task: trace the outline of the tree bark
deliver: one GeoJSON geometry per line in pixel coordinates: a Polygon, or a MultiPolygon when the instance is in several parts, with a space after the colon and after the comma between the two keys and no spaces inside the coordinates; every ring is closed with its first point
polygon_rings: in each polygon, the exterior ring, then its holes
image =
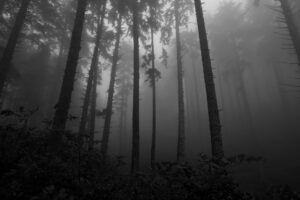
{"type": "Polygon", "coordinates": [[[140,65],[139,56],[139,5],[138,0],[133,0],[133,30],[134,52],[134,71],[133,76],[134,74],[133,89],[133,106],[132,129],[133,133],[132,138],[132,154],[131,173],[136,173],[139,169],[139,150],[140,146],[139,141],[139,78],[139,69],[140,65]]]}
{"type": "Polygon", "coordinates": [[[56,108],[55,114],[53,122],[53,129],[59,131],[63,131],[65,128],[68,116],[74,84],[76,72],[81,46],[81,40],[85,15],[87,4],[87,0],[78,0],[77,11],[72,34],[70,47],[65,70],[63,81],[59,98],[56,108]]]}
{"type": "Polygon", "coordinates": [[[293,45],[295,49],[297,58],[298,60],[298,64],[300,67],[300,33],[296,25],[296,21],[295,20],[290,6],[287,0],[280,0],[281,6],[286,22],[288,30],[290,34],[293,45]]]}
{"type": "Polygon", "coordinates": [[[109,87],[107,104],[106,109],[106,114],[105,118],[103,134],[101,151],[103,156],[106,157],[107,153],[109,140],[110,128],[112,113],[113,105],[113,101],[116,77],[118,63],[119,53],[120,42],[122,31],[122,16],[123,15],[119,14],[118,24],[117,27],[117,31],[115,47],[111,72],[111,75],[109,87]]]}
{"type": "MultiPolygon", "coordinates": [[[[97,32],[97,36],[96,41],[93,58],[92,57],[91,69],[93,69],[93,82],[91,98],[90,117],[90,122],[89,145],[89,149],[90,151],[94,149],[95,126],[97,101],[97,95],[98,75],[98,68],[100,49],[100,41],[102,34],[102,29],[104,24],[104,20],[106,9],[106,2],[104,2],[103,13],[100,24],[98,22],[97,32]]],[[[98,15],[100,18],[100,8],[99,11],[98,15]]],[[[102,70],[100,70],[100,73],[102,73],[102,70]]]]}
{"type": "MultiPolygon", "coordinates": [[[[9,70],[11,66],[11,61],[12,61],[16,46],[24,23],[29,5],[31,1],[32,0],[22,0],[21,6],[17,15],[16,18],[14,25],[11,32],[6,46],[3,53],[2,58],[0,62],[0,98],[2,95],[4,86],[6,81],[6,77],[9,70]]],[[[5,1],[1,2],[4,3],[4,2],[5,1]]]]}
{"type": "Polygon", "coordinates": [[[90,121],[89,138],[89,151],[92,151],[94,148],[95,127],[96,114],[97,98],[97,94],[98,76],[98,59],[99,55],[98,54],[96,61],[97,59],[97,63],[95,63],[95,65],[93,77],[93,82],[91,99],[90,114],[90,121]]]}
{"type": "Polygon", "coordinates": [[[184,108],[184,104],[183,73],[182,58],[181,51],[180,30],[180,21],[179,8],[179,4],[178,0],[176,0],[175,5],[175,13],[176,33],[176,37],[177,57],[177,65],[178,93],[178,113],[179,111],[178,120],[178,135],[177,156],[177,162],[183,162],[183,161],[185,157],[185,121],[184,117],[185,113],[184,108]]]}
{"type": "Polygon", "coordinates": [[[64,31],[59,39],[60,43],[59,46],[59,51],[58,55],[56,59],[57,59],[55,68],[54,68],[52,73],[54,74],[51,76],[55,78],[53,79],[52,77],[51,84],[52,82],[51,87],[49,94],[49,97],[52,97],[48,100],[47,113],[47,119],[49,119],[53,118],[53,108],[56,100],[58,100],[55,98],[58,98],[58,92],[60,84],[60,76],[58,76],[60,73],[60,69],[63,63],[63,61],[65,54],[65,41],[67,38],[66,34],[64,31]]]}
{"type": "Polygon", "coordinates": [[[123,95],[122,94],[121,101],[120,115],[119,122],[119,131],[118,129],[119,137],[119,156],[122,156],[123,154],[123,136],[124,134],[123,133],[127,130],[124,127],[124,116],[125,104],[124,106],[125,100],[125,96],[123,95]]]}
{"type": "Polygon", "coordinates": [[[152,72],[151,77],[153,85],[152,86],[152,134],[151,153],[151,167],[153,170],[156,160],[156,86],[155,71],[156,67],[155,66],[155,61],[154,36],[154,32],[152,26],[151,28],[151,39],[152,57],[152,72]]]}
{"type": "Polygon", "coordinates": [[[212,150],[212,154],[214,159],[219,160],[223,158],[224,156],[223,144],[222,140],[220,119],[215,87],[213,73],[210,56],[209,50],[206,30],[202,7],[201,0],[194,0],[195,4],[196,13],[197,19],[200,42],[200,46],[202,54],[202,58],[204,75],[208,107],[209,121],[211,140],[212,150]]]}
{"type": "Polygon", "coordinates": [[[101,18],[101,22],[97,26],[97,30],[94,51],[92,61],[89,72],[86,89],[84,99],[82,110],[80,125],[79,129],[80,145],[84,144],[83,143],[83,139],[86,132],[86,129],[88,117],[88,109],[90,104],[91,92],[93,87],[93,83],[95,71],[95,68],[97,68],[98,62],[99,51],[100,41],[102,36],[102,32],[104,24],[104,20],[106,11],[106,5],[107,1],[103,2],[103,6],[101,16],[100,16],[100,12],[98,17],[102,17],[101,18]]]}

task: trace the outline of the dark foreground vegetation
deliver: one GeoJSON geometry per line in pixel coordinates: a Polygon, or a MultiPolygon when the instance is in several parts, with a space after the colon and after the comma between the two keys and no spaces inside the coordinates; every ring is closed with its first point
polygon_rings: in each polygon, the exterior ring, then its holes
{"type": "MultiPolygon", "coordinates": [[[[200,154],[197,164],[193,165],[186,163],[179,164],[167,162],[157,163],[153,169],[147,169],[130,175],[124,169],[126,164],[119,158],[103,158],[99,149],[88,150],[84,147],[80,148],[76,135],[69,132],[62,133],[62,143],[56,144],[54,149],[50,139],[54,133],[50,130],[35,130],[26,126],[26,117],[14,117],[18,124],[8,124],[0,127],[0,195],[3,200],[48,200],[97,199],[141,199],[179,200],[184,199],[192,200],[197,199],[213,200],[226,199],[251,200],[255,199],[272,200],[291,200],[300,198],[289,186],[273,186],[263,191],[256,191],[249,193],[241,190],[239,186],[235,181],[231,172],[232,166],[241,164],[261,161],[260,157],[249,157],[242,155],[225,159],[221,162],[216,163],[204,154],[200,154]]],[[[10,111],[2,111],[2,117],[8,118],[13,113],[10,111]]]]}
{"type": "Polygon", "coordinates": [[[206,0],[217,8],[209,13],[203,0],[0,0],[0,200],[79,200],[107,199],[142,200],[146,199],[165,200],[291,200],[300,199],[299,195],[288,185],[275,185],[286,181],[300,191],[299,126],[300,111],[299,107],[300,19],[300,0],[239,0],[206,0]],[[228,158],[241,152],[251,155],[260,155],[270,161],[266,167],[261,157],[240,155],[228,158]],[[257,164],[253,172],[245,165],[257,164]]]}

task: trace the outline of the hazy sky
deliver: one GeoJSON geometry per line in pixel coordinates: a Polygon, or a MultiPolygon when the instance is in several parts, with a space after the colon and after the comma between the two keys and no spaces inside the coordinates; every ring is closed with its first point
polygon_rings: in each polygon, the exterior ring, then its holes
{"type": "Polygon", "coordinates": [[[221,0],[205,0],[204,3],[204,9],[208,11],[209,12],[214,12],[217,8],[217,6],[220,1],[221,0]]]}

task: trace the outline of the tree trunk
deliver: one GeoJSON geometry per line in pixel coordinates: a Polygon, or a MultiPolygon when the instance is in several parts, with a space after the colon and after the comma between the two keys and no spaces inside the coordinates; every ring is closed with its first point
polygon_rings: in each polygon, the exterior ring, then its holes
{"type": "Polygon", "coordinates": [[[180,30],[180,23],[179,8],[179,4],[178,0],[176,0],[175,5],[175,13],[176,33],[176,37],[177,57],[177,67],[178,73],[177,71],[178,87],[178,110],[179,114],[178,119],[178,136],[177,157],[177,162],[180,162],[179,163],[183,161],[185,157],[185,122],[184,117],[185,113],[184,108],[184,99],[183,78],[183,73],[182,58],[181,51],[180,30]]]}
{"type": "Polygon", "coordinates": [[[51,76],[55,78],[53,79],[52,77],[51,84],[51,88],[49,94],[50,99],[47,101],[49,102],[47,108],[47,119],[51,119],[53,116],[53,109],[56,99],[58,95],[59,86],[60,80],[60,76],[57,75],[60,75],[60,69],[63,63],[63,59],[65,55],[65,40],[67,39],[66,34],[64,31],[62,35],[60,38],[60,45],[55,68],[54,68],[52,73],[55,74],[51,76]]]}
{"type": "Polygon", "coordinates": [[[124,95],[122,95],[121,100],[120,118],[119,121],[119,131],[118,129],[119,135],[119,156],[122,156],[123,154],[123,135],[125,134],[123,134],[126,130],[124,128],[124,123],[123,125],[124,119],[124,109],[125,111],[124,107],[125,99],[124,95]]]}
{"type": "Polygon", "coordinates": [[[14,54],[18,39],[22,29],[29,5],[31,0],[22,0],[22,3],[19,11],[16,17],[15,23],[10,34],[8,41],[3,53],[0,63],[0,98],[2,95],[3,89],[6,81],[6,77],[9,70],[11,66],[11,62],[14,54]]]}
{"type": "Polygon", "coordinates": [[[134,71],[133,76],[134,74],[133,89],[133,113],[132,124],[133,130],[132,128],[133,133],[132,138],[132,158],[131,169],[131,173],[134,173],[139,170],[139,69],[140,65],[139,56],[139,5],[138,0],[134,0],[133,3],[133,30],[134,52],[134,71]]]}
{"type": "MultiPolygon", "coordinates": [[[[90,116],[90,120],[89,139],[89,149],[90,151],[94,149],[95,126],[97,101],[97,95],[98,75],[98,68],[100,49],[100,42],[102,34],[103,24],[104,26],[104,20],[106,9],[106,1],[105,3],[104,1],[101,21],[100,24],[98,19],[97,35],[95,47],[91,65],[91,69],[93,69],[93,82],[91,98],[90,116]]],[[[98,15],[100,19],[100,8],[98,15]]],[[[100,73],[102,72],[101,70],[100,73]]]]}
{"type": "Polygon", "coordinates": [[[65,129],[66,124],[68,116],[74,84],[76,72],[81,46],[81,40],[84,22],[85,17],[85,13],[87,5],[87,0],[78,0],[77,11],[72,34],[70,47],[64,76],[60,94],[59,99],[57,104],[54,118],[53,123],[53,129],[56,130],[61,131],[65,129]]]}
{"type": "Polygon", "coordinates": [[[300,34],[296,25],[296,23],[290,6],[287,0],[280,0],[282,10],[286,21],[287,27],[291,37],[296,53],[298,61],[298,65],[300,65],[300,34]]]}
{"type": "Polygon", "coordinates": [[[222,159],[224,156],[223,144],[222,140],[220,119],[215,87],[213,74],[210,56],[209,50],[206,30],[202,7],[201,0],[194,0],[198,25],[198,29],[200,41],[200,46],[202,54],[202,58],[204,75],[206,90],[208,107],[209,121],[211,138],[212,152],[213,158],[217,160],[222,159]]]}
{"type": "Polygon", "coordinates": [[[153,170],[156,160],[156,88],[155,69],[155,58],[154,39],[154,32],[152,26],[151,28],[151,39],[152,57],[152,72],[151,77],[153,85],[152,86],[152,135],[151,154],[151,167],[153,170]]]}
{"type": "MultiPolygon", "coordinates": [[[[82,110],[80,125],[79,129],[80,145],[84,144],[83,143],[83,139],[86,132],[87,123],[88,115],[88,110],[90,103],[91,93],[93,85],[94,73],[96,67],[97,69],[98,63],[99,49],[100,41],[102,36],[102,32],[104,24],[104,20],[106,11],[106,4],[106,0],[103,5],[101,16],[101,21],[99,25],[98,23],[94,51],[92,61],[89,72],[86,89],[84,99],[82,110]]],[[[100,17],[100,13],[99,12],[98,17],[100,17]]]]}
{"type": "Polygon", "coordinates": [[[97,100],[97,94],[98,76],[98,60],[99,54],[97,57],[97,62],[95,65],[93,77],[93,82],[91,99],[90,114],[90,121],[89,138],[89,151],[92,151],[94,148],[95,127],[96,114],[97,100]]]}
{"type": "Polygon", "coordinates": [[[120,42],[122,31],[122,16],[123,15],[119,14],[118,24],[117,27],[117,31],[115,47],[111,72],[110,84],[109,87],[107,104],[106,109],[106,114],[105,118],[103,134],[101,151],[104,158],[107,154],[109,140],[110,128],[112,114],[113,102],[115,83],[117,70],[119,54],[119,50],[120,42]]]}

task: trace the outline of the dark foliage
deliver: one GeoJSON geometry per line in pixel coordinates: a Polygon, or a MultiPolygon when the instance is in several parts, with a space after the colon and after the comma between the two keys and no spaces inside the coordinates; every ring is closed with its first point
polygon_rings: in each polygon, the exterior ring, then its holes
{"type": "MultiPolygon", "coordinates": [[[[88,151],[83,148],[79,149],[78,143],[78,139],[74,134],[67,132],[63,132],[63,141],[61,150],[52,152],[49,146],[50,131],[43,131],[30,129],[25,130],[14,125],[4,126],[0,126],[0,195],[2,200],[45,200],[49,199],[61,200],[84,199],[88,200],[99,199],[106,199],[121,200],[126,199],[157,200],[186,200],[203,199],[207,200],[232,199],[245,200],[260,199],[242,191],[236,183],[229,172],[228,167],[234,164],[238,164],[242,162],[256,162],[262,159],[258,157],[249,157],[241,155],[216,163],[208,157],[204,155],[200,155],[197,166],[193,166],[187,163],[181,164],[166,162],[156,164],[154,169],[148,172],[140,172],[131,176],[121,171],[124,164],[120,158],[108,160],[103,160],[98,150],[88,151]]],[[[264,195],[262,199],[280,199],[284,200],[299,199],[299,196],[288,186],[276,186],[267,191],[264,195]]],[[[7,116],[16,116],[13,112],[3,111],[1,116],[7,119],[7,116]]]]}

